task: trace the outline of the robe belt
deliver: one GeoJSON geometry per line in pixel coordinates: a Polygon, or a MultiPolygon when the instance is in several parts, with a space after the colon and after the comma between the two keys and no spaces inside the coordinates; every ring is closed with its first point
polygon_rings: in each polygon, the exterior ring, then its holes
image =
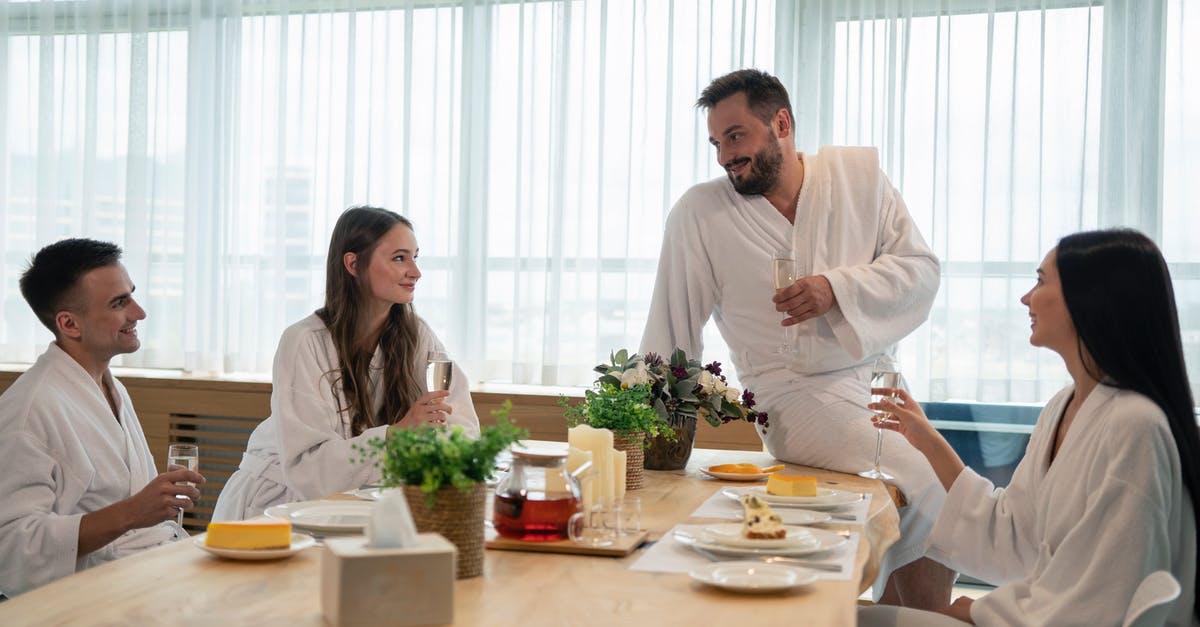
{"type": "Polygon", "coordinates": [[[253,479],[264,478],[273,482],[281,486],[286,486],[280,465],[269,460],[259,457],[248,452],[244,452],[238,469],[246,471],[253,479]]]}
{"type": "Polygon", "coordinates": [[[790,394],[798,393],[813,397],[832,395],[839,399],[865,406],[869,396],[869,384],[865,377],[869,377],[869,365],[848,368],[829,373],[813,375],[800,375],[789,370],[780,369],[754,376],[746,381],[746,386],[756,393],[759,389],[786,390],[790,394]]]}

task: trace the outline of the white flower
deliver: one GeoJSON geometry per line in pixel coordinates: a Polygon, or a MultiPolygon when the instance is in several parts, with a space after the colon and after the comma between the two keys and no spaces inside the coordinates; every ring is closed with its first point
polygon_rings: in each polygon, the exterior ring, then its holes
{"type": "Polygon", "coordinates": [[[711,394],[718,379],[712,375],[712,373],[706,370],[701,370],[698,380],[698,384],[701,388],[702,392],[706,394],[711,394]]]}
{"type": "Polygon", "coordinates": [[[724,392],[725,399],[730,403],[735,404],[739,402],[740,395],[740,391],[735,388],[731,387],[727,387],[724,392]]]}
{"type": "Polygon", "coordinates": [[[621,373],[620,379],[622,388],[627,389],[645,383],[651,382],[652,378],[644,363],[640,361],[635,368],[629,369],[621,373]]]}
{"type": "Polygon", "coordinates": [[[721,377],[715,377],[714,390],[719,394],[725,394],[728,387],[726,383],[721,377]]]}

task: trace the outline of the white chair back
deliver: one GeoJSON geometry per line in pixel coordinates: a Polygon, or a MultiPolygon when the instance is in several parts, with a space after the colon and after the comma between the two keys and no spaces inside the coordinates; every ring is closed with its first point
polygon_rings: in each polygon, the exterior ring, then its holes
{"type": "Polygon", "coordinates": [[[1173,603],[1181,593],[1181,586],[1169,571],[1160,570],[1152,573],[1146,577],[1136,590],[1126,614],[1122,627],[1162,627],[1165,623],[1173,603]]]}

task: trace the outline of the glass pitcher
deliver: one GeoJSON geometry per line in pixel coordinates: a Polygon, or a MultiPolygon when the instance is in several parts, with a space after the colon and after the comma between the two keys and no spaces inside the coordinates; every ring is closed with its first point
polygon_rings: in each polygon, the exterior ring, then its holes
{"type": "Polygon", "coordinates": [[[499,535],[506,538],[529,541],[555,541],[568,539],[568,522],[580,509],[581,488],[577,478],[589,470],[590,462],[581,465],[573,474],[567,470],[567,447],[550,445],[524,446],[519,445],[512,448],[513,459],[510,471],[496,486],[493,511],[493,526],[499,535]]]}

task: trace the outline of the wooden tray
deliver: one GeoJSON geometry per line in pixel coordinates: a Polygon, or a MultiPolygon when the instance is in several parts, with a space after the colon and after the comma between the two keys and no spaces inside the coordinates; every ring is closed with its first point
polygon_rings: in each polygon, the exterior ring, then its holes
{"type": "Polygon", "coordinates": [[[569,540],[545,542],[516,540],[500,537],[492,528],[486,529],[485,544],[486,549],[576,554],[617,557],[623,557],[628,555],[638,548],[646,539],[649,531],[642,530],[635,534],[620,536],[616,539],[613,545],[596,547],[579,544],[569,540]]]}

